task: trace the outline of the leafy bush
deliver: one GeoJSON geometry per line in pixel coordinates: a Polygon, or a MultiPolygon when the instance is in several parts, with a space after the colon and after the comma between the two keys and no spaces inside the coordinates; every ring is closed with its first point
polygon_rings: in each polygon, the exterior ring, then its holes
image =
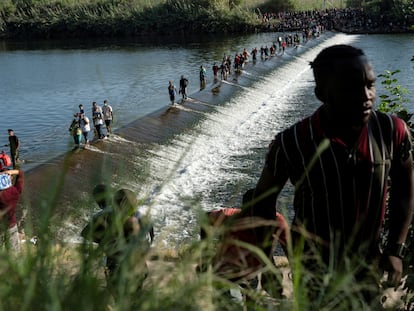
{"type": "Polygon", "coordinates": [[[394,76],[400,72],[400,70],[396,70],[392,71],[386,70],[383,74],[379,74],[378,77],[382,78],[381,84],[383,85],[387,93],[379,96],[380,100],[381,100],[378,109],[383,112],[395,114],[396,115],[405,121],[414,134],[414,126],[410,118],[414,115],[408,112],[407,108],[404,106],[410,101],[406,97],[409,93],[406,88],[398,84],[398,79],[394,76]]]}
{"type": "MultiPolygon", "coordinates": [[[[378,109],[383,112],[394,114],[396,115],[405,121],[411,131],[412,135],[414,134],[414,125],[411,119],[413,114],[408,111],[405,105],[411,101],[406,97],[409,93],[407,89],[398,84],[398,80],[395,76],[401,71],[397,70],[392,71],[386,70],[383,74],[377,75],[382,79],[381,83],[384,87],[387,93],[379,96],[380,102],[378,109]]],[[[405,286],[406,291],[402,298],[404,302],[404,308],[399,310],[411,310],[414,305],[414,269],[413,265],[414,261],[414,219],[413,221],[408,234],[406,243],[410,251],[408,255],[404,260],[405,275],[407,275],[405,286]]],[[[384,230],[385,232],[388,227],[388,212],[385,217],[384,230]]],[[[382,237],[383,243],[385,246],[387,237],[383,235],[382,237]]],[[[414,57],[412,60],[414,65],[414,57]]]]}

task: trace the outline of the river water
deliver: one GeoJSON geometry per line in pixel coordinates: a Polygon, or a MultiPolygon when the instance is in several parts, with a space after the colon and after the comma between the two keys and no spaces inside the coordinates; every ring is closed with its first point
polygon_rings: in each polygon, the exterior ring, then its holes
{"type": "MultiPolygon", "coordinates": [[[[2,111],[0,143],[7,143],[7,128],[13,128],[22,142],[23,169],[28,171],[53,165],[53,159],[61,157],[71,149],[72,140],[68,133],[68,127],[74,113],[82,102],[89,117],[92,100],[102,104],[106,98],[114,108],[116,135],[93,148],[94,155],[75,155],[85,160],[103,154],[104,158],[124,163],[123,174],[118,173],[120,168],[103,170],[115,185],[127,185],[144,200],[142,208],[150,212],[154,220],[158,243],[169,247],[182,244],[195,237],[198,231],[198,212],[220,207],[239,205],[243,192],[254,185],[259,175],[268,143],[277,132],[315,110],[319,105],[313,93],[313,77],[308,64],[322,48],[339,43],[351,44],[362,48],[371,60],[377,74],[387,70],[401,69],[397,80],[411,92],[408,98],[412,99],[414,94],[413,65],[410,61],[413,54],[414,35],[349,35],[328,33],[266,61],[250,62],[241,75],[232,77],[222,84],[213,84],[212,65],[226,54],[233,58],[236,52],[266,45],[270,46],[277,33],[260,34],[232,37],[210,37],[199,39],[154,39],[149,42],[29,42],[0,42],[0,100],[2,111]],[[176,86],[182,73],[190,79],[189,93],[192,100],[180,107],[168,108],[167,80],[174,80],[176,86]],[[199,92],[198,69],[202,63],[207,69],[207,88],[199,92]],[[219,95],[210,91],[220,85],[219,95]]],[[[83,209],[78,220],[64,220],[58,235],[64,239],[73,239],[93,210],[83,209]]],[[[92,186],[92,181],[74,177],[75,182],[83,185],[78,196],[85,197],[92,186]]],[[[281,199],[289,211],[291,191],[288,186],[281,199]]],[[[76,208],[77,200],[66,199],[67,209],[76,208]]],[[[377,83],[378,94],[384,93],[382,85],[377,83]]],[[[406,107],[413,112],[414,104],[412,100],[406,107]]]]}

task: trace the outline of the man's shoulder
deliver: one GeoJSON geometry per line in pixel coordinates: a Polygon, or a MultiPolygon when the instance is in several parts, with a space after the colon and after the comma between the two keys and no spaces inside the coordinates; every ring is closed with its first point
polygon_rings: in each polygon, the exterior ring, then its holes
{"type": "Polygon", "coordinates": [[[298,121],[287,128],[280,133],[283,134],[290,134],[301,135],[310,134],[312,125],[313,126],[318,126],[319,123],[317,121],[313,116],[308,116],[298,121]]]}
{"type": "Polygon", "coordinates": [[[380,125],[382,130],[390,130],[398,132],[402,131],[406,131],[406,122],[397,116],[392,114],[383,113],[385,112],[376,111],[374,120],[377,120],[378,124],[380,125]]]}
{"type": "Polygon", "coordinates": [[[375,137],[377,137],[387,145],[390,150],[397,150],[392,146],[402,146],[404,150],[405,148],[411,149],[411,137],[410,132],[405,121],[397,116],[380,112],[375,112],[370,125],[375,137]]]}
{"type": "Polygon", "coordinates": [[[312,150],[312,147],[323,137],[322,132],[318,129],[318,125],[317,120],[313,120],[312,116],[308,116],[292,125],[284,130],[278,133],[274,139],[269,146],[270,149],[276,150],[282,148],[284,151],[292,156],[306,150],[312,150]]]}
{"type": "Polygon", "coordinates": [[[379,119],[377,120],[384,121],[386,119],[390,120],[391,116],[391,115],[377,110],[377,111],[374,112],[374,115],[379,119]]]}

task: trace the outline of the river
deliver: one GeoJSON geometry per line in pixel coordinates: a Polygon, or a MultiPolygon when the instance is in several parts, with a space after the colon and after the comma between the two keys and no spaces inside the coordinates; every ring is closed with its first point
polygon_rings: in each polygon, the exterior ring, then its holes
{"type": "MultiPolygon", "coordinates": [[[[34,175],[49,169],[57,171],[62,169],[55,162],[69,153],[73,143],[68,131],[69,122],[81,103],[89,114],[92,100],[101,104],[107,98],[114,109],[116,135],[88,150],[72,155],[79,163],[72,165],[70,184],[64,187],[75,190],[64,196],[62,207],[57,214],[66,216],[58,227],[57,237],[73,240],[93,210],[87,196],[94,183],[99,180],[109,181],[114,187],[127,186],[136,192],[143,201],[141,209],[149,211],[154,220],[158,243],[171,248],[186,243],[198,234],[198,212],[225,206],[239,205],[242,193],[254,185],[259,175],[268,143],[277,132],[312,112],[319,104],[313,93],[313,77],[308,64],[323,47],[339,43],[348,43],[362,48],[371,60],[377,74],[387,70],[401,69],[397,80],[410,91],[409,98],[413,98],[414,91],[412,55],[414,35],[349,35],[329,33],[266,61],[250,62],[241,75],[230,79],[221,85],[219,94],[212,94],[213,82],[211,66],[226,54],[233,58],[236,52],[266,45],[270,46],[277,34],[266,33],[245,36],[190,38],[156,38],[150,41],[56,42],[0,42],[0,100],[3,111],[0,142],[7,143],[7,128],[13,128],[22,142],[23,169],[34,175]],[[180,107],[168,108],[167,80],[174,80],[176,85],[182,73],[190,79],[189,93],[192,100],[180,107]],[[207,69],[207,88],[199,92],[198,69],[202,63],[207,69]],[[93,179],[82,178],[87,170],[91,170],[99,159],[103,159],[93,179]]],[[[32,196],[47,190],[31,180],[27,192],[32,196]]],[[[288,187],[281,199],[283,205],[290,209],[291,191],[288,187]]],[[[22,217],[30,217],[32,209],[27,207],[22,217]]],[[[383,85],[377,83],[378,95],[383,93],[383,85]]],[[[413,113],[414,105],[412,100],[406,107],[413,113]]]]}

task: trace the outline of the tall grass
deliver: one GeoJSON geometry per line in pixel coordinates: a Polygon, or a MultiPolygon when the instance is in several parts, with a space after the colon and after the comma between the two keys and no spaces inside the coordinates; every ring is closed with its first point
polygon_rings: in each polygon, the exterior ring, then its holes
{"type": "MultiPolygon", "coordinates": [[[[41,221],[39,241],[36,245],[26,243],[22,253],[17,255],[4,250],[0,250],[0,274],[3,280],[0,284],[0,310],[166,310],[192,311],[197,310],[288,310],[292,311],[313,310],[333,310],[344,311],[375,310],[364,304],[360,292],[370,284],[354,284],[352,266],[338,273],[328,267],[325,274],[316,274],[316,271],[305,271],[301,265],[300,260],[291,262],[293,277],[292,283],[293,291],[289,297],[271,297],[265,292],[256,289],[255,283],[243,282],[239,283],[230,281],[221,273],[217,273],[214,259],[217,242],[214,236],[215,228],[210,227],[208,231],[213,233],[204,241],[195,240],[174,254],[154,249],[144,256],[131,245],[126,243],[123,250],[123,259],[118,278],[108,285],[105,277],[103,263],[103,252],[98,246],[89,243],[73,244],[58,243],[47,237],[54,236],[49,227],[54,209],[53,200],[45,207],[46,216],[41,221]],[[145,261],[149,261],[149,275],[143,282],[143,275],[146,271],[145,261]],[[307,296],[310,288],[318,293],[311,301],[307,296]],[[197,272],[197,266],[204,261],[204,269],[197,272]],[[234,295],[237,289],[245,298],[241,299],[234,295]],[[311,283],[312,278],[320,280],[316,283],[311,283]]],[[[266,263],[261,272],[266,274],[271,281],[266,284],[266,291],[277,293],[280,286],[281,278],[280,271],[286,267],[273,265],[259,249],[252,247],[248,248],[266,263]]],[[[205,227],[209,226],[200,215],[200,225],[205,227]]],[[[300,255],[294,258],[300,259],[300,255]]]]}

